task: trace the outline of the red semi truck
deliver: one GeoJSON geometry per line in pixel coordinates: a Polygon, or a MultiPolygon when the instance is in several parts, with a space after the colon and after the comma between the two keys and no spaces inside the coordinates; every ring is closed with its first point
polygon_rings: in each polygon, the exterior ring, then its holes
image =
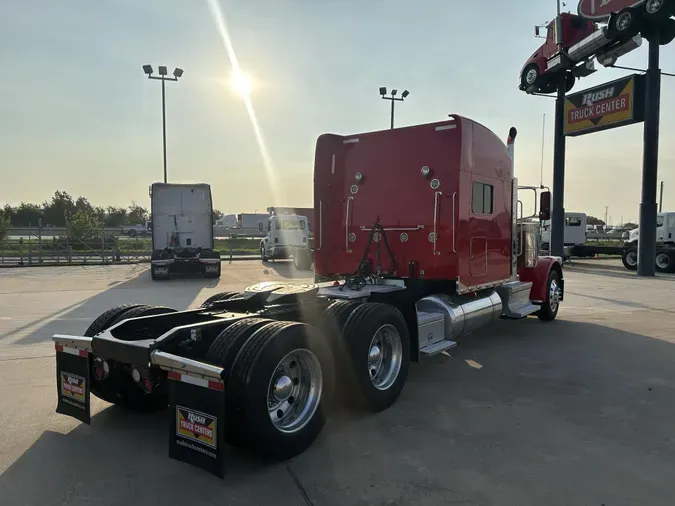
{"type": "MultiPolygon", "coordinates": [[[[270,282],[252,285],[241,293],[221,293],[207,299],[198,309],[179,311],[165,307],[131,304],[113,308],[99,316],[81,336],[55,335],[58,397],[57,411],[90,424],[90,395],[140,412],[169,408],[170,430],[169,456],[222,476],[226,444],[250,447],[266,458],[287,459],[304,451],[317,438],[325,422],[325,408],[337,386],[350,392],[346,399],[367,410],[381,411],[394,403],[404,388],[410,364],[454,347],[461,337],[497,319],[520,319],[534,314],[543,321],[555,320],[564,293],[562,259],[538,253],[538,222],[519,218],[520,200],[512,161],[516,129],[511,129],[507,145],[483,125],[458,115],[444,121],[358,135],[323,135],[317,140],[314,171],[315,284],[270,282]]],[[[539,202],[539,218],[548,219],[550,194],[544,191],[539,202]]]]}
{"type": "Polygon", "coordinates": [[[575,77],[584,77],[594,72],[593,60],[596,59],[602,66],[613,66],[618,58],[639,47],[642,42],[642,34],[649,38],[658,26],[660,44],[668,44],[675,36],[675,21],[669,19],[675,12],[675,0],[581,0],[578,5],[578,15],[563,12],[557,20],[551,21],[546,27],[546,40],[525,63],[521,70],[519,88],[529,93],[551,93],[555,91],[561,74],[565,74],[567,87],[567,92],[571,90],[575,82],[575,77]],[[561,31],[562,52],[557,47],[557,29],[561,31]]]}

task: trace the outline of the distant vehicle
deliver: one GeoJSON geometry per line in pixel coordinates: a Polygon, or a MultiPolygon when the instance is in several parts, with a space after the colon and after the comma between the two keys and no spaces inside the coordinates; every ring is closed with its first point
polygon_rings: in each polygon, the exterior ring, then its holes
{"type": "MultiPolygon", "coordinates": [[[[675,212],[663,212],[657,214],[657,236],[656,238],[657,242],[675,244],[675,212]]],[[[637,244],[639,236],[639,228],[634,228],[628,232],[628,242],[637,244]]]]}
{"type": "Polygon", "coordinates": [[[293,258],[295,267],[301,270],[308,270],[312,264],[312,253],[310,249],[308,222],[307,217],[294,215],[273,215],[258,224],[261,232],[267,231],[266,237],[261,240],[260,247],[261,258],[263,262],[269,260],[293,258]]]}
{"type": "Polygon", "coordinates": [[[236,215],[237,221],[237,228],[244,229],[259,229],[259,222],[266,220],[269,216],[269,214],[255,213],[242,213],[236,215]]]}
{"type": "Polygon", "coordinates": [[[567,74],[566,90],[570,91],[574,85],[576,77],[583,77],[595,72],[593,58],[597,59],[598,63],[606,67],[614,65],[618,58],[638,48],[642,42],[641,32],[648,33],[657,23],[663,32],[661,43],[669,42],[675,35],[675,21],[667,19],[675,13],[675,0],[616,0],[601,3],[594,0],[580,0],[578,9],[579,15],[564,12],[560,16],[562,51],[558,51],[555,19],[547,25],[546,41],[526,62],[521,70],[519,88],[529,93],[553,93],[556,89],[560,73],[573,71],[567,74]],[[599,26],[600,22],[607,26],[599,26]]]}
{"type": "MultiPolygon", "coordinates": [[[[565,215],[564,246],[571,246],[582,245],[586,243],[588,226],[587,223],[587,215],[584,213],[567,212],[565,215]]],[[[542,249],[548,250],[549,248],[551,229],[551,222],[548,220],[542,222],[542,228],[541,237],[542,249]]]]}
{"type": "Polygon", "coordinates": [[[236,215],[232,214],[223,216],[215,222],[215,226],[224,228],[229,229],[238,228],[238,223],[236,215]]]}
{"type": "Polygon", "coordinates": [[[221,277],[221,261],[219,252],[214,249],[214,234],[212,222],[212,203],[210,185],[201,183],[193,184],[176,184],[154,183],[151,188],[151,203],[153,223],[152,238],[151,276],[153,280],[170,278],[172,274],[177,272],[202,274],[206,277],[221,277]]]}
{"type": "Polygon", "coordinates": [[[142,236],[146,236],[150,234],[152,230],[152,222],[146,220],[144,224],[131,225],[122,227],[121,232],[122,235],[127,235],[130,237],[142,236]]]}
{"type": "Polygon", "coordinates": [[[313,229],[312,225],[314,217],[314,208],[305,208],[283,207],[268,207],[267,210],[271,216],[272,214],[281,215],[292,215],[303,216],[307,217],[309,230],[311,233],[313,229]]]}

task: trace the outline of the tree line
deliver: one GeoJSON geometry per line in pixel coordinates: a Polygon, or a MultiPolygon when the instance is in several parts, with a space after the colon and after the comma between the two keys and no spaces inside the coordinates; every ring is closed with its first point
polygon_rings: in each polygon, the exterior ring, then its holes
{"type": "MultiPolygon", "coordinates": [[[[73,220],[82,220],[86,218],[91,221],[93,226],[106,227],[121,227],[131,225],[142,225],[151,217],[148,209],[133,202],[128,207],[114,206],[93,206],[87,198],[80,196],[75,198],[65,191],[56,191],[51,199],[40,204],[27,203],[23,202],[17,206],[7,205],[0,210],[0,220],[10,227],[38,227],[41,223],[41,227],[65,227],[73,220]]],[[[214,210],[214,222],[222,215],[218,210],[214,210]]]]}

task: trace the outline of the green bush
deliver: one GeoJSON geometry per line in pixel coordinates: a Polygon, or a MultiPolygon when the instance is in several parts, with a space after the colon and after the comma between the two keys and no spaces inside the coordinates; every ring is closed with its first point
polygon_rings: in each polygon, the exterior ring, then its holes
{"type": "Polygon", "coordinates": [[[6,215],[3,211],[0,211],[0,242],[5,240],[7,237],[9,228],[11,224],[10,217],[6,215]]]}

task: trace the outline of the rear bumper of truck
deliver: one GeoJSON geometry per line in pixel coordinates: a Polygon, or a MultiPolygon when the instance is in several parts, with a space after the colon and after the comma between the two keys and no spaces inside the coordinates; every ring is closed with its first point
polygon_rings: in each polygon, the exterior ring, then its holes
{"type": "Polygon", "coordinates": [[[92,382],[104,370],[99,366],[105,361],[113,361],[131,366],[130,370],[145,371],[138,374],[148,374],[150,370],[159,371],[168,383],[168,415],[170,419],[169,457],[194,465],[222,477],[224,472],[223,451],[224,447],[225,371],[219,367],[156,350],[154,340],[134,341],[122,341],[105,332],[95,338],[57,334],[53,336],[56,352],[58,404],[55,412],[75,418],[87,424],[91,424],[91,403],[92,382]]]}

